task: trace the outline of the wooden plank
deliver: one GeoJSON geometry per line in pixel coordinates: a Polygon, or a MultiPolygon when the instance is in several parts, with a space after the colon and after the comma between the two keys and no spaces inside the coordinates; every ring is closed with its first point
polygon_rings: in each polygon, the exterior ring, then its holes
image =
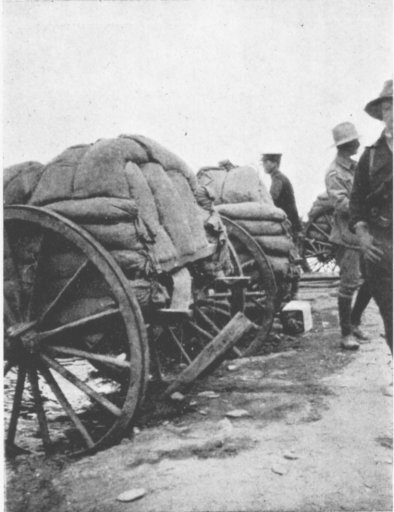
{"type": "Polygon", "coordinates": [[[338,273],[328,273],[318,272],[308,272],[310,273],[305,273],[301,274],[301,279],[300,277],[301,282],[304,281],[326,281],[339,280],[339,276],[338,273]]]}
{"type": "Polygon", "coordinates": [[[230,321],[204,349],[200,353],[193,361],[176,379],[165,391],[164,396],[169,396],[176,391],[183,389],[189,385],[201,375],[212,363],[225,354],[228,350],[232,348],[239,339],[246,333],[253,329],[257,329],[257,326],[252,322],[242,313],[238,312],[230,321]]]}

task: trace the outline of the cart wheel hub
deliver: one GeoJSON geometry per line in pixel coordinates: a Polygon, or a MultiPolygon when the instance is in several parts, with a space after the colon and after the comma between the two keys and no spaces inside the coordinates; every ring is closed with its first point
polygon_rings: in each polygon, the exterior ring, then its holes
{"type": "Polygon", "coordinates": [[[39,339],[36,331],[32,329],[35,322],[29,322],[27,323],[19,323],[14,325],[7,329],[6,334],[7,342],[6,346],[7,350],[11,353],[19,353],[23,348],[29,352],[35,352],[39,345],[39,339]]]}

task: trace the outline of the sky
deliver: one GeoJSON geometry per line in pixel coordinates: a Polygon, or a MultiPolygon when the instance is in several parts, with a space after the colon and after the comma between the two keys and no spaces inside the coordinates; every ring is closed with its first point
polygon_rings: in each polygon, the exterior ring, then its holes
{"type": "MultiPolygon", "coordinates": [[[[363,112],[364,105],[379,94],[385,80],[392,78],[392,0],[278,0],[92,1],[3,2],[3,166],[29,160],[47,162],[69,146],[125,133],[145,135],[156,140],[181,157],[195,170],[227,158],[240,165],[253,165],[263,174],[259,163],[261,152],[283,152],[282,169],[292,181],[300,214],[305,217],[316,195],[324,190],[324,173],[335,155],[330,130],[341,121],[354,121],[364,146],[378,138],[382,125],[363,112]]],[[[264,174],[263,181],[269,186],[271,180],[264,174]]]]}

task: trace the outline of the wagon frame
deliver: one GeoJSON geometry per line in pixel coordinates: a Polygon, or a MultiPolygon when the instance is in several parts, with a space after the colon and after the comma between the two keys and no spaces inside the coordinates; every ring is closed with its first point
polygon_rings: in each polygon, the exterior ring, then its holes
{"type": "MultiPolygon", "coordinates": [[[[157,355],[148,333],[149,327],[130,283],[112,257],[86,230],[60,215],[42,207],[13,205],[4,208],[4,249],[6,254],[4,316],[5,363],[4,372],[14,390],[6,436],[6,446],[11,453],[17,450],[18,425],[34,409],[43,446],[47,453],[59,450],[78,455],[93,452],[109,446],[120,439],[128,430],[144,398],[149,380],[152,376],[153,355],[157,355]],[[57,244],[73,248],[82,259],[74,274],[58,287],[54,296],[47,293],[48,254],[58,250],[57,244]],[[97,310],[81,314],[78,301],[85,288],[93,285],[99,296],[97,310]],[[56,401],[62,411],[62,421],[48,417],[45,405],[48,400],[56,401]],[[74,395],[68,396],[69,387],[78,393],[78,400],[74,403],[74,395]],[[27,393],[31,404],[26,408],[23,401],[27,393]],[[51,428],[56,433],[54,442],[51,428]]],[[[194,331],[195,345],[206,346],[237,311],[244,311],[259,328],[257,336],[250,337],[234,348],[231,357],[251,354],[261,345],[270,330],[274,315],[275,279],[263,251],[246,231],[229,219],[222,218],[228,232],[234,271],[233,278],[212,277],[212,283],[199,288],[190,309],[177,311],[170,308],[156,312],[156,321],[168,332],[169,327],[175,327],[185,334],[191,326],[194,331]],[[240,261],[235,247],[241,245],[248,258],[240,261]]],[[[191,362],[192,356],[173,329],[172,340],[185,364],[191,362]]]]}

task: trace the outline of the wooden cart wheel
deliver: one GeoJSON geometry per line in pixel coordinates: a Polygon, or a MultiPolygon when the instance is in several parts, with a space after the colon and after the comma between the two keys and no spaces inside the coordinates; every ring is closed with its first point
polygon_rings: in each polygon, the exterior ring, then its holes
{"type": "Polygon", "coordinates": [[[272,270],[261,249],[248,233],[231,220],[223,218],[229,237],[229,244],[233,270],[231,274],[221,278],[216,276],[208,278],[204,272],[193,275],[193,301],[190,318],[185,318],[171,325],[162,326],[157,337],[152,342],[157,349],[159,364],[163,373],[171,379],[183,366],[188,365],[195,359],[206,345],[210,343],[229,321],[236,312],[241,311],[259,327],[258,331],[242,337],[227,355],[233,357],[247,356],[253,353],[260,347],[270,330],[274,315],[274,300],[276,292],[275,280],[272,270]]]}
{"type": "Polygon", "coordinates": [[[329,239],[332,227],[332,216],[326,213],[322,213],[312,220],[307,223],[304,230],[303,249],[303,257],[309,271],[314,272],[338,272],[338,269],[335,258],[335,246],[329,239]]]}
{"type": "Polygon", "coordinates": [[[249,319],[259,326],[258,334],[251,338],[244,338],[236,345],[237,355],[247,356],[255,353],[265,340],[271,329],[275,312],[275,299],[277,292],[274,274],[272,270],[271,266],[262,249],[249,233],[232,220],[222,216],[223,221],[232,247],[233,259],[237,266],[237,274],[251,278],[248,285],[244,290],[244,312],[249,319]]]}
{"type": "Polygon", "coordinates": [[[128,427],[143,395],[148,375],[148,346],[144,323],[140,309],[127,280],[110,255],[89,234],[73,223],[56,214],[42,208],[23,206],[5,207],[4,216],[4,296],[5,356],[4,381],[6,388],[5,418],[9,420],[6,435],[6,446],[12,451],[19,445],[23,448],[38,448],[31,439],[26,439],[26,431],[33,430],[36,421],[45,451],[59,450],[75,454],[90,452],[106,447],[119,439],[128,427]]]}

